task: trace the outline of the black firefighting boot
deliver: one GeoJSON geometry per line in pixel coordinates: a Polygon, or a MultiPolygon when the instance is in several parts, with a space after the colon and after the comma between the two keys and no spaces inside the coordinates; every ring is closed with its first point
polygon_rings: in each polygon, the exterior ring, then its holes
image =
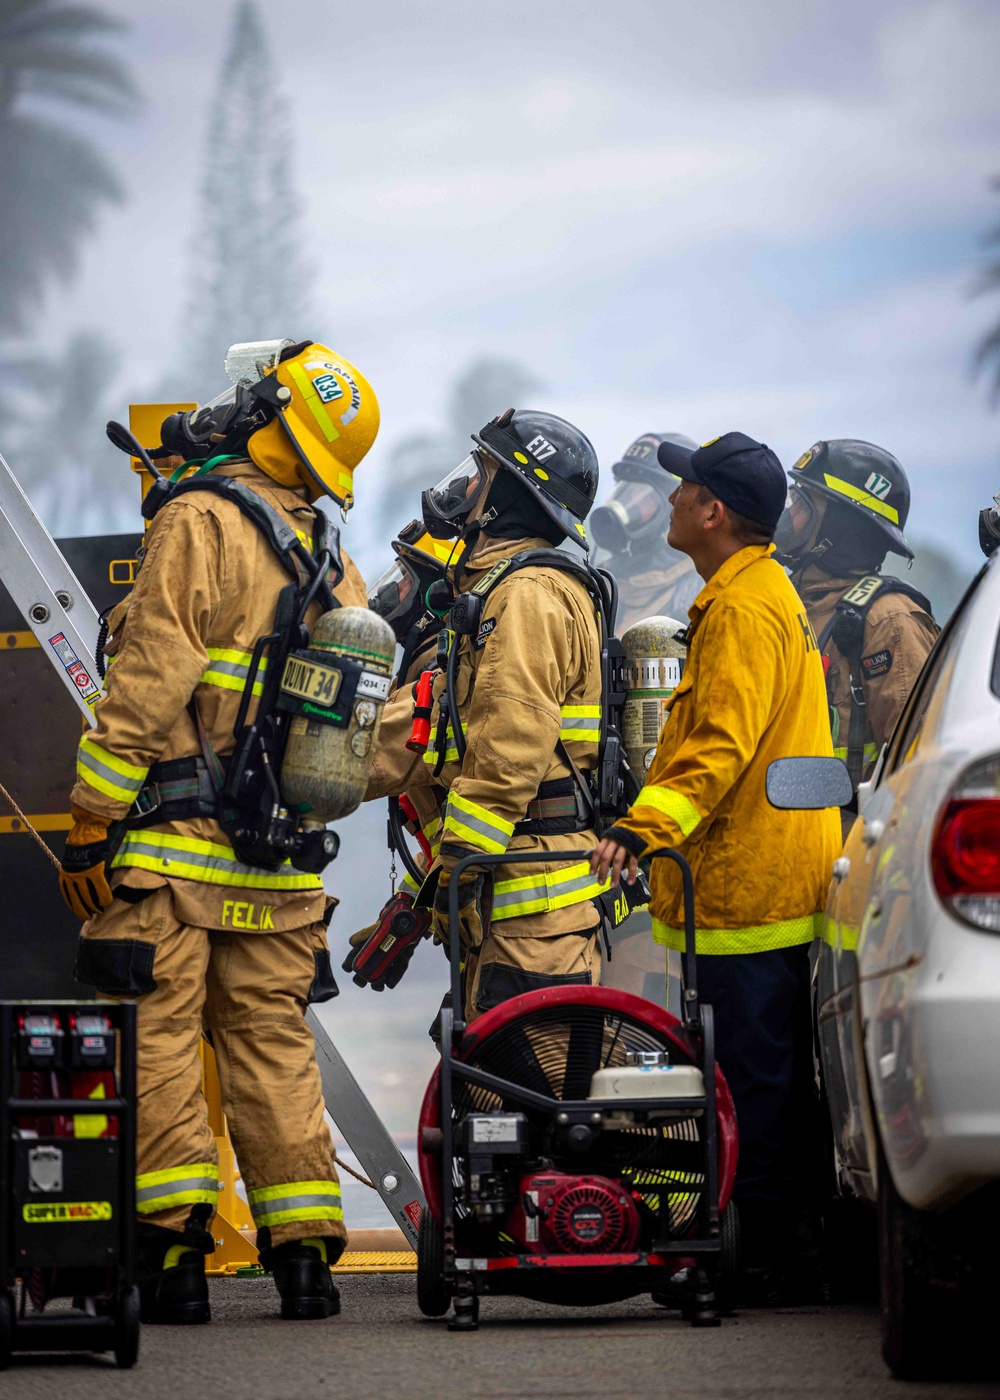
{"type": "Polygon", "coordinates": [[[271,1247],[269,1230],[265,1227],[258,1232],[257,1243],[261,1265],[272,1273],[281,1299],[281,1317],[286,1320],[319,1320],[340,1314],[339,1294],[331,1279],[330,1268],[342,1251],[341,1242],[333,1239],[312,1237],[271,1247]]]}
{"type": "Polygon", "coordinates": [[[788,1252],[789,1225],[787,1208],[783,1204],[741,1200],[739,1204],[741,1241],[739,1274],[737,1280],[737,1304],[744,1308],[777,1308],[785,1303],[785,1283],[783,1266],[788,1252]]]}
{"type": "Polygon", "coordinates": [[[201,1204],[193,1207],[183,1231],[176,1231],[140,1221],[137,1230],[138,1277],[141,1322],[155,1324],[202,1324],[211,1321],[208,1287],[205,1272],[205,1256],[214,1252],[214,1240],[206,1227],[212,1212],[210,1205],[201,1204]]]}

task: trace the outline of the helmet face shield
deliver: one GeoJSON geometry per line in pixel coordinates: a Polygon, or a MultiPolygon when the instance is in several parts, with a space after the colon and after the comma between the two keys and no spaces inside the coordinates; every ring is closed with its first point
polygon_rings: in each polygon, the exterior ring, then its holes
{"type": "Polygon", "coordinates": [[[487,470],[478,452],[473,452],[454,468],[435,486],[423,492],[421,498],[423,521],[428,533],[438,539],[452,539],[458,534],[471,515],[482,496],[488,477],[487,470]]]}

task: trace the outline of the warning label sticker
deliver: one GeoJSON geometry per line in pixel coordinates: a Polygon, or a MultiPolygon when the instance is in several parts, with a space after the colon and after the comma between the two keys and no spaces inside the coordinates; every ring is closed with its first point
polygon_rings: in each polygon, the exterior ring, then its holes
{"type": "Polygon", "coordinates": [[[112,1220],[112,1204],[106,1200],[93,1202],[72,1202],[30,1203],[24,1205],[22,1209],[23,1219],[29,1224],[52,1223],[90,1223],[112,1220]]]}
{"type": "Polygon", "coordinates": [[[62,632],[47,639],[64,668],[70,676],[87,704],[93,709],[102,693],[62,632]]]}

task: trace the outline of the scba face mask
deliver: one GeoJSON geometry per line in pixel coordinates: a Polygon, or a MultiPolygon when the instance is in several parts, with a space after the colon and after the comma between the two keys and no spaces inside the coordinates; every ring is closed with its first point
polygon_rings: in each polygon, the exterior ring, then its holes
{"type": "Polygon", "coordinates": [[[434,487],[423,491],[421,498],[423,522],[428,533],[436,539],[446,540],[454,539],[469,522],[477,505],[483,500],[489,476],[485,463],[478,452],[473,452],[454,468],[434,487]]]}
{"type": "Polygon", "coordinates": [[[810,497],[809,493],[794,486],[790,489],[785,510],[779,520],[773,539],[777,556],[782,559],[795,560],[803,554],[814,544],[821,523],[822,511],[810,497]]]}
{"type": "Polygon", "coordinates": [[[246,435],[266,425],[274,412],[250,391],[250,387],[276,368],[285,349],[294,344],[288,339],[233,344],[225,357],[224,370],[231,383],[230,387],[205,404],[191,411],[172,414],[164,422],[161,429],[161,442],[168,451],[189,460],[204,459],[211,455],[218,443],[231,435],[246,435]]]}
{"type": "Polygon", "coordinates": [[[615,472],[617,483],[610,497],[590,514],[590,534],[599,548],[613,556],[628,553],[632,546],[647,544],[665,534],[669,521],[669,495],[676,483],[659,468],[645,469],[624,465],[615,472]],[[657,470],[665,479],[663,484],[647,479],[646,470],[657,470]]]}

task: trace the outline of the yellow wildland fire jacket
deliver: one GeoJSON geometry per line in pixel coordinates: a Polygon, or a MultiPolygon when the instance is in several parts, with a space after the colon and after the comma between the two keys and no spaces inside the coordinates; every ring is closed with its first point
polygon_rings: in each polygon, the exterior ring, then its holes
{"type": "MultiPolygon", "coordinates": [[[[450,871],[464,852],[502,853],[508,850],[566,851],[593,847],[597,838],[591,828],[551,835],[514,833],[543,786],[561,781],[566,793],[549,801],[572,805],[573,775],[558,751],[559,740],[584,774],[596,766],[601,719],[600,632],[594,603],[581,580],[557,568],[531,565],[499,579],[486,595],[477,635],[458,639],[456,699],[468,750],[461,763],[453,730],[448,726],[443,764],[436,776],[441,695],[446,688],[443,674],[435,679],[430,744],[425,754],[413,755],[404,746],[411,729],[413,703],[410,685],[403,685],[385,709],[366,800],[406,792],[413,798],[421,787],[438,789],[442,824],[433,834],[434,849],[450,848],[438,858],[450,871]]],[[[603,891],[585,862],[545,867],[528,863],[496,867],[491,921],[502,924],[505,936],[546,937],[592,929],[599,921],[591,899],[603,891]]],[[[456,587],[468,591],[502,561],[530,548],[551,549],[544,539],[500,540],[483,536],[464,567],[456,587]]]]}
{"type": "MultiPolygon", "coordinates": [[[[263,533],[230,502],[208,491],[188,493],[163,508],[150,524],[134,589],[112,614],[107,694],[96,706],[97,726],[81,738],[72,802],[114,822],[128,814],[154,763],[200,755],[203,749],[188,704],[193,698],[213,749],[223,757],[234,750],[233,727],[256,641],[272,629],[279,592],[291,579],[263,533]]],[[[274,872],[240,864],[221,826],[211,817],[194,817],[127,831],[113,862],[116,882],[148,887],[170,882],[187,921],[201,926],[267,932],[301,926],[320,917],[324,901],[321,878],[286,865],[274,872]]],[[[315,513],[302,491],[278,486],[247,460],[216,467],[216,474],[236,478],[259,494],[312,547],[315,513]]],[[[355,566],[344,554],[345,577],[335,593],[342,604],[366,606],[365,586],[355,566]]],[[[307,621],[316,622],[318,604],[307,621]]]]}
{"type": "MultiPolygon", "coordinates": [[[[690,611],[689,648],[684,675],[668,704],[668,715],[644,786],[626,817],[607,832],[638,855],[663,847],[676,847],[687,857],[693,872],[698,953],[712,954],[752,953],[806,943],[817,933],[833,863],[841,848],[839,811],[781,811],[770,806],[765,795],[765,772],[774,759],[792,756],[833,756],[822,663],[803,605],[783,570],[770,556],[773,546],[747,546],[729,559],[700,592],[690,611]]],[[[651,882],[654,938],[672,948],[681,948],[683,919],[680,874],[671,861],[654,861],[651,882]]]]}

